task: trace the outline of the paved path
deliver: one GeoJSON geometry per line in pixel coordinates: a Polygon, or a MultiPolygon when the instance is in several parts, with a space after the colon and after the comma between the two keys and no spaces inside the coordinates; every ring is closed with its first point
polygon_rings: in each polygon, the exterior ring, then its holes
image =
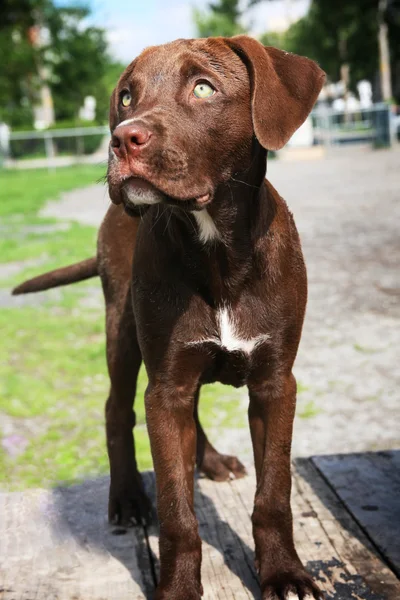
{"type": "Polygon", "coordinates": [[[108,207],[110,202],[106,184],[95,184],[81,189],[69,191],[63,194],[59,200],[50,202],[41,210],[40,216],[61,219],[77,221],[83,224],[88,225],[99,226],[108,207]]]}
{"type": "Polygon", "coordinates": [[[309,389],[300,394],[300,414],[308,401],[310,412],[315,408],[319,413],[308,419],[297,418],[294,445],[295,453],[303,455],[381,449],[400,446],[400,432],[398,427],[400,370],[398,366],[400,276],[398,265],[400,245],[399,231],[400,215],[400,153],[395,151],[367,152],[353,155],[349,154],[317,162],[273,163],[269,170],[270,180],[287,200],[294,213],[301,235],[309,274],[309,299],[305,326],[295,371],[298,380],[309,389]]]}
{"type": "MultiPolygon", "coordinates": [[[[400,273],[398,266],[400,243],[399,233],[400,215],[400,151],[366,151],[319,160],[296,162],[270,161],[267,175],[292,208],[301,236],[309,272],[309,302],[303,337],[295,369],[300,389],[294,440],[294,455],[385,449],[399,446],[400,436],[398,427],[400,374],[398,365],[400,273]]],[[[105,186],[97,185],[65,194],[60,202],[49,204],[42,213],[64,219],[74,219],[95,225],[100,222],[108,204],[105,186]]],[[[234,432],[213,432],[227,450],[234,450],[239,446],[247,459],[252,455],[247,430],[234,432]]]]}

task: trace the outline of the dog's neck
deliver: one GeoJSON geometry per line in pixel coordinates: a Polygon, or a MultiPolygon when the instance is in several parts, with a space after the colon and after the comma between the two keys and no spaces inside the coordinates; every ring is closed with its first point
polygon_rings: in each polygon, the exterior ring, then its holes
{"type": "Polygon", "coordinates": [[[267,208],[268,200],[264,183],[266,173],[267,157],[266,151],[254,139],[253,150],[250,165],[247,169],[234,173],[228,182],[219,187],[214,200],[206,211],[207,218],[201,213],[193,213],[199,229],[199,236],[205,247],[205,251],[210,251],[210,245],[221,243],[229,250],[234,253],[241,248],[246,241],[251,244],[253,242],[259,228],[259,222],[267,208]],[[207,234],[210,239],[206,240],[207,234]]]}
{"type": "Polygon", "coordinates": [[[258,244],[268,230],[274,213],[264,182],[266,171],[266,152],[257,144],[256,151],[253,155],[250,167],[244,171],[236,173],[227,183],[220,186],[213,201],[207,209],[203,209],[201,217],[198,212],[189,214],[174,208],[172,216],[166,217],[166,228],[164,240],[174,251],[175,259],[182,263],[182,267],[193,273],[198,286],[208,295],[211,303],[232,302],[244,284],[256,269],[262,268],[258,261],[258,244]]]}

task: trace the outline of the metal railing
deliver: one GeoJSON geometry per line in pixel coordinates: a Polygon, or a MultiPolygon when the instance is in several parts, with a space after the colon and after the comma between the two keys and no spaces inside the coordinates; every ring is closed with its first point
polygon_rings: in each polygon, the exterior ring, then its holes
{"type": "Polygon", "coordinates": [[[360,108],[345,111],[333,109],[329,107],[319,107],[312,112],[312,118],[314,134],[314,143],[328,146],[358,144],[371,144],[375,147],[388,147],[394,144],[397,138],[395,119],[390,106],[385,103],[379,103],[367,108],[360,108]]]}
{"type": "Polygon", "coordinates": [[[10,132],[7,151],[3,151],[2,164],[7,167],[31,168],[46,167],[52,170],[58,166],[64,166],[78,162],[85,162],[89,163],[100,162],[107,159],[107,149],[109,137],[109,128],[105,126],[93,126],[62,129],[55,129],[39,131],[26,131],[10,132]]]}
{"type": "MultiPolygon", "coordinates": [[[[98,163],[106,161],[108,154],[109,130],[107,126],[93,126],[62,129],[11,132],[9,136],[8,147],[0,157],[0,166],[19,168],[34,168],[47,167],[49,170],[78,163],[98,163]]],[[[311,116],[313,127],[314,144],[327,146],[371,144],[375,147],[391,146],[397,141],[399,125],[391,111],[391,107],[384,103],[379,103],[371,107],[348,111],[335,110],[329,107],[319,107],[312,112],[311,116]]]]}

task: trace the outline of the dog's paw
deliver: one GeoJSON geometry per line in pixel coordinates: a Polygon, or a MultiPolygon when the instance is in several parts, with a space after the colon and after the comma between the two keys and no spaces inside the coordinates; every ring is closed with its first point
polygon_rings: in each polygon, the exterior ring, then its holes
{"type": "Polygon", "coordinates": [[[114,490],[112,484],[110,487],[108,511],[109,522],[114,525],[118,525],[124,527],[131,527],[140,524],[149,524],[152,519],[152,505],[143,488],[141,483],[132,482],[130,485],[118,490],[114,490]]]}
{"type": "Polygon", "coordinates": [[[296,570],[284,572],[279,572],[266,579],[262,584],[262,600],[323,600],[322,593],[307,572],[301,568],[296,570]]]}
{"type": "Polygon", "coordinates": [[[226,481],[230,479],[235,479],[244,477],[247,474],[244,465],[234,456],[225,455],[221,454],[216,451],[209,452],[205,453],[201,464],[199,467],[199,471],[205,474],[209,478],[215,481],[226,481]]]}

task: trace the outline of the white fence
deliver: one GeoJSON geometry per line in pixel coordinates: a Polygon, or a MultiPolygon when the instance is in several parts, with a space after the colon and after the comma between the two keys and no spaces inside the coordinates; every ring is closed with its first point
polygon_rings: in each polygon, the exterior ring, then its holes
{"type": "Polygon", "coordinates": [[[392,112],[391,107],[384,103],[378,103],[369,108],[361,108],[349,111],[340,111],[327,107],[319,107],[312,112],[314,139],[314,144],[322,144],[326,146],[358,144],[371,144],[375,147],[388,147],[397,142],[397,123],[396,118],[392,112]]]}
{"type": "Polygon", "coordinates": [[[6,145],[2,144],[2,154],[0,161],[5,167],[30,168],[46,167],[52,170],[58,166],[65,166],[76,163],[95,163],[107,160],[107,151],[110,134],[107,126],[95,126],[64,129],[58,129],[39,131],[29,131],[11,132],[6,145]]]}
{"type": "MultiPolygon", "coordinates": [[[[108,126],[96,126],[53,130],[12,132],[8,137],[7,145],[0,144],[0,166],[19,168],[35,168],[46,167],[51,170],[59,166],[66,166],[76,163],[99,163],[107,161],[108,146],[110,135],[108,126]]],[[[319,107],[312,112],[309,144],[331,146],[357,144],[370,144],[376,147],[390,146],[397,142],[400,130],[399,117],[394,117],[388,104],[380,103],[369,108],[343,112],[326,107],[319,107]]]]}

